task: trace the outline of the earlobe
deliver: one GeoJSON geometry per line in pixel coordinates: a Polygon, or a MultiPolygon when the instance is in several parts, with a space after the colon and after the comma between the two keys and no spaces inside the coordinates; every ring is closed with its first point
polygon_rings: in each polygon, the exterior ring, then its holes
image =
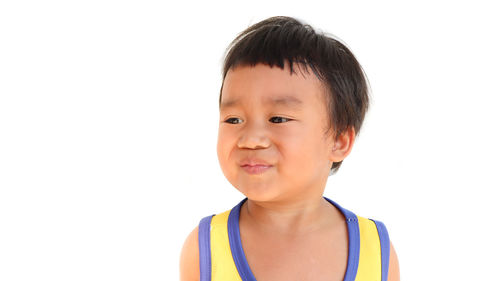
{"type": "Polygon", "coordinates": [[[330,161],[337,162],[343,161],[349,154],[352,149],[353,144],[355,139],[355,133],[354,128],[351,127],[351,128],[340,134],[333,142],[333,144],[330,155],[330,161]]]}

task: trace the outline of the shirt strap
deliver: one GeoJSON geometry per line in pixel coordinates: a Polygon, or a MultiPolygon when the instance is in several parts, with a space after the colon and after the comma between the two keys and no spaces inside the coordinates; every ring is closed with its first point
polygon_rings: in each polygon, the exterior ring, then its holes
{"type": "Polygon", "coordinates": [[[376,224],[380,240],[381,251],[381,255],[382,277],[381,281],[387,281],[388,277],[388,273],[390,254],[390,241],[387,229],[385,225],[380,221],[375,220],[371,220],[376,224]]]}
{"type": "Polygon", "coordinates": [[[213,215],[204,218],[200,221],[198,231],[199,254],[200,272],[200,281],[211,281],[211,260],[210,237],[210,230],[211,222],[213,215]]]}

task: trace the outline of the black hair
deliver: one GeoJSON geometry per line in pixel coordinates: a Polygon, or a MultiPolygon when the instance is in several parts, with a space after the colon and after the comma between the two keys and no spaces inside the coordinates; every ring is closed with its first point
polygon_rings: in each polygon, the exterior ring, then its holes
{"type": "MultiPolygon", "coordinates": [[[[289,66],[291,73],[294,73],[294,65],[305,66],[300,69],[310,69],[326,87],[328,94],[326,95],[329,124],[326,133],[333,129],[333,134],[336,138],[351,128],[354,128],[355,134],[358,135],[369,103],[368,88],[368,81],[362,68],[350,50],[338,40],[329,35],[315,31],[310,25],[302,23],[298,20],[290,17],[279,16],[266,19],[249,27],[237,36],[228,47],[223,66],[223,82],[228,71],[238,66],[254,66],[260,62],[271,67],[277,66],[284,70],[285,64],[289,66]]],[[[343,161],[332,163],[330,175],[338,170],[343,161]]],[[[221,103],[222,86],[219,98],[219,107],[221,103]]]]}

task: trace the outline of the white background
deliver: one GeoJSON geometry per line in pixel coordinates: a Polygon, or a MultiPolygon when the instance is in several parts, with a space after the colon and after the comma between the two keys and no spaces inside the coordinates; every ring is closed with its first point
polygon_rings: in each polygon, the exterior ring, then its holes
{"type": "Polygon", "coordinates": [[[211,1],[169,4],[165,1],[2,1],[0,5],[0,280],[177,280],[180,249],[184,240],[202,217],[230,209],[243,198],[224,178],[217,159],[218,99],[224,50],[233,38],[249,25],[273,15],[295,16],[342,39],[352,50],[366,71],[372,87],[372,103],[361,132],[352,152],[336,175],[329,178],[325,195],[359,215],[381,220],[385,223],[398,254],[403,280],[498,280],[499,214],[496,191],[500,186],[498,178],[499,138],[498,127],[500,42],[498,38],[498,10],[489,2],[449,2],[311,1],[291,2],[255,1],[215,3],[211,1]]]}

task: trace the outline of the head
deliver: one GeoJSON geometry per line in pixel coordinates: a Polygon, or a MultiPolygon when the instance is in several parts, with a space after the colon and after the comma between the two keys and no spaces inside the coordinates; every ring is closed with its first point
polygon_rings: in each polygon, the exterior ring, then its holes
{"type": "Polygon", "coordinates": [[[218,146],[218,157],[225,176],[238,188],[250,198],[244,186],[251,178],[253,188],[269,189],[272,184],[282,184],[289,180],[289,184],[317,185],[338,170],[343,160],[350,152],[355,138],[359,133],[368,105],[368,87],[364,72],[354,56],[347,47],[334,38],[317,32],[310,26],[288,17],[273,17],[251,26],[239,35],[228,48],[223,68],[223,80],[219,100],[220,116],[218,146]],[[240,165],[260,164],[271,166],[264,171],[256,174],[244,168],[240,165]]]}

